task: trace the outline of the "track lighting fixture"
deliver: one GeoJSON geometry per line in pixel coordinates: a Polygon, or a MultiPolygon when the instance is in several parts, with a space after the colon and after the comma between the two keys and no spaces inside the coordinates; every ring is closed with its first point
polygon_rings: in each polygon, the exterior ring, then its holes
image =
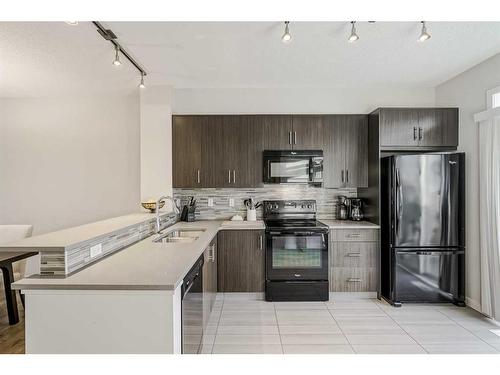
{"type": "Polygon", "coordinates": [[[289,21],[285,21],[285,28],[284,33],[282,36],[282,40],[284,43],[288,43],[291,41],[292,37],[289,31],[289,21]]]}
{"type": "Polygon", "coordinates": [[[348,39],[348,42],[351,43],[355,42],[360,39],[356,32],[356,28],[355,25],[356,21],[351,21],[351,33],[348,39]]]}
{"type": "Polygon", "coordinates": [[[119,56],[120,48],[117,46],[115,46],[115,58],[113,62],[113,65],[118,66],[122,65],[121,64],[120,58],[119,56]]]}
{"type": "Polygon", "coordinates": [[[142,89],[146,88],[144,81],[144,74],[145,73],[141,72],[141,80],[139,85],[137,86],[142,89]]]}
{"type": "Polygon", "coordinates": [[[74,26],[78,25],[79,22],[77,21],[64,21],[69,25],[74,26]]]}
{"type": "Polygon", "coordinates": [[[422,42],[426,41],[431,38],[431,36],[427,31],[427,30],[426,26],[425,21],[421,21],[422,27],[420,35],[417,40],[420,42],[422,42]]]}

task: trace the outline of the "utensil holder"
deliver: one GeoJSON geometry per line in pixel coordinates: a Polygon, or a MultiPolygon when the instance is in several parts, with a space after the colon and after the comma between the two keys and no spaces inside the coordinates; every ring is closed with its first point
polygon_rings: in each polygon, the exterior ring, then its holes
{"type": "Polygon", "coordinates": [[[256,221],[256,209],[247,209],[247,215],[246,217],[247,221],[256,221]]]}

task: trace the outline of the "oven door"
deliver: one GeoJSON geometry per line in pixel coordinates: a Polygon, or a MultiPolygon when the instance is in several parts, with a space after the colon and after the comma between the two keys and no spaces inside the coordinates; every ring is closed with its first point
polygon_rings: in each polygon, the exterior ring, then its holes
{"type": "Polygon", "coordinates": [[[322,151],[264,151],[263,179],[264,183],[283,184],[287,183],[296,184],[308,184],[316,186],[321,186],[323,181],[323,158],[322,151]]]}
{"type": "Polygon", "coordinates": [[[271,230],[266,233],[266,280],[328,280],[328,233],[322,233],[311,231],[297,231],[293,230],[273,231],[271,230]]]}

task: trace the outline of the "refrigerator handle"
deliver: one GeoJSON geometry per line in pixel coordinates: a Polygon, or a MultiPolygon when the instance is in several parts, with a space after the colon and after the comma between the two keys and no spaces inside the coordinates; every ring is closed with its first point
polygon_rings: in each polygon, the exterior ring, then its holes
{"type": "Polygon", "coordinates": [[[402,196],[402,192],[400,184],[400,178],[399,169],[396,168],[396,213],[395,217],[396,221],[396,236],[398,235],[399,231],[400,220],[401,214],[402,205],[401,204],[402,196]]]}

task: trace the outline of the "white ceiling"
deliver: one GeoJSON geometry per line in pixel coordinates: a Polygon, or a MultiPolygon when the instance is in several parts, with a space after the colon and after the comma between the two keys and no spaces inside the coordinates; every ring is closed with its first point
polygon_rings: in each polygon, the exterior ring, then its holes
{"type": "MultiPolygon", "coordinates": [[[[377,22],[373,24],[362,22],[357,24],[360,41],[352,44],[347,43],[350,27],[349,22],[291,22],[290,29],[293,39],[290,44],[282,44],[283,22],[103,22],[118,35],[120,43],[148,70],[147,84],[167,84],[179,88],[202,87],[397,87],[411,88],[433,87],[484,60],[500,52],[500,22],[430,22],[427,27],[433,38],[423,44],[416,41],[420,28],[419,22],[377,22]]],[[[60,22],[46,23],[0,23],[0,96],[31,95],[36,92],[79,90],[100,91],[136,88],[137,72],[127,63],[118,68],[112,66],[113,50],[109,43],[103,40],[88,21],[73,27],[60,22]]]]}

